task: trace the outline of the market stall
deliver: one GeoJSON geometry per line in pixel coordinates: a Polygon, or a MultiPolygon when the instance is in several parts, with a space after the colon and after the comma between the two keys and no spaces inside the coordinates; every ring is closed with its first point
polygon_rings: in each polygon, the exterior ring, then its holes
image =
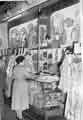
{"type": "Polygon", "coordinates": [[[28,86],[29,96],[29,109],[23,111],[22,115],[24,120],[30,119],[34,120],[39,120],[58,119],[63,120],[61,119],[81,120],[81,116],[77,114],[81,111],[81,107],[80,103],[82,104],[79,99],[79,95],[81,82],[81,75],[82,71],[81,64],[82,66],[81,53],[80,28],[80,16],[79,18],[80,11],[79,13],[80,3],[77,1],[71,1],[66,3],[66,5],[64,0],[62,2],[60,1],[55,1],[57,2],[52,1],[52,3],[46,2],[48,3],[38,5],[40,6],[33,7],[33,9],[28,12],[27,11],[18,18],[17,18],[13,20],[8,20],[8,29],[9,34],[8,39],[9,37],[8,45],[8,49],[0,50],[2,56],[7,56],[8,58],[7,75],[7,83],[9,88],[6,92],[7,97],[11,97],[11,77],[13,73],[13,69],[15,69],[16,62],[16,58],[19,56],[23,56],[23,57],[27,56],[27,60],[26,67],[28,68],[32,66],[34,76],[33,78],[33,74],[29,79],[28,77],[29,83],[29,88],[28,86]]]}

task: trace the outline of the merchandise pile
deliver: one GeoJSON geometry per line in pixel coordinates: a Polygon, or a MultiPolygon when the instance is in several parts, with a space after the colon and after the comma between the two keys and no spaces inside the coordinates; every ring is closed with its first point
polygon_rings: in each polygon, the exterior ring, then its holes
{"type": "Polygon", "coordinates": [[[48,75],[43,74],[39,76],[37,80],[31,83],[31,86],[34,86],[30,88],[30,106],[32,106],[36,109],[40,111],[50,111],[48,112],[53,111],[57,111],[53,113],[56,115],[63,115],[64,109],[65,100],[66,96],[58,87],[59,79],[56,75],[52,76],[48,74],[48,75]]]}

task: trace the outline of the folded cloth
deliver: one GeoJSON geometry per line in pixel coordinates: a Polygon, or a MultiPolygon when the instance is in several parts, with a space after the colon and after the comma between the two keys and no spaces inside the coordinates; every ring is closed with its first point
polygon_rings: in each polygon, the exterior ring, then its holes
{"type": "Polygon", "coordinates": [[[50,75],[40,75],[40,77],[38,77],[37,81],[45,83],[49,83],[56,82],[60,79],[59,78],[57,75],[52,76],[50,75]]]}

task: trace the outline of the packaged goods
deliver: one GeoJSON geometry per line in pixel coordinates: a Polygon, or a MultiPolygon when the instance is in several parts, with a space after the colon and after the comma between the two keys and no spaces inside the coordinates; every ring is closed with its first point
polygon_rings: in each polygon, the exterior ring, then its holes
{"type": "Polygon", "coordinates": [[[59,106],[59,107],[64,108],[65,94],[60,91],[58,93],[55,89],[55,91],[50,90],[46,92],[42,91],[41,92],[37,91],[33,91],[33,95],[34,93],[33,97],[33,101],[32,105],[38,108],[47,108],[59,106]]]}

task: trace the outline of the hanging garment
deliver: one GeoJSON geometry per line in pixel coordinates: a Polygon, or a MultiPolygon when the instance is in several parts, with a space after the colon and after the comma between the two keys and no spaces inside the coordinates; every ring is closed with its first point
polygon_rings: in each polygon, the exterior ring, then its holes
{"type": "Polygon", "coordinates": [[[76,63],[72,63],[71,69],[72,73],[71,77],[72,81],[72,87],[70,91],[68,92],[68,96],[67,101],[65,114],[69,120],[69,118],[72,120],[81,120],[81,115],[80,117],[81,111],[81,104],[83,104],[83,103],[80,97],[79,90],[81,83],[81,66],[82,64],[81,63],[77,63],[76,65],[76,63]]]}
{"type": "Polygon", "coordinates": [[[11,96],[11,90],[12,78],[11,80],[13,68],[15,64],[15,56],[14,55],[10,57],[9,60],[8,66],[6,71],[7,75],[6,83],[7,85],[6,96],[9,97],[11,96]]]}
{"type": "Polygon", "coordinates": [[[8,65],[7,70],[7,74],[10,78],[12,75],[12,69],[15,63],[15,56],[13,55],[11,56],[10,56],[8,65]]]}
{"type": "Polygon", "coordinates": [[[83,101],[80,96],[80,91],[79,91],[81,83],[81,79],[82,67],[82,63],[80,62],[77,63],[72,60],[76,58],[75,57],[74,55],[70,56],[66,56],[66,57],[64,61],[63,68],[61,72],[61,81],[60,85],[61,85],[60,87],[65,91],[67,92],[67,99],[65,111],[65,116],[66,116],[68,120],[81,120],[81,114],[83,101]],[[70,63],[72,64],[69,64],[70,63]]]}
{"type": "Polygon", "coordinates": [[[27,54],[24,61],[24,65],[26,68],[30,68],[28,70],[32,72],[33,74],[35,72],[33,64],[32,56],[28,55],[27,54]]]}
{"type": "Polygon", "coordinates": [[[4,114],[4,93],[6,86],[6,80],[5,82],[6,78],[6,71],[4,61],[0,60],[0,120],[2,120],[2,117],[5,117],[3,116],[4,114]]]}
{"type": "Polygon", "coordinates": [[[71,60],[73,56],[71,55],[69,56],[67,55],[64,60],[62,65],[60,69],[61,71],[61,75],[59,87],[65,92],[68,92],[71,88],[72,84],[71,75],[72,74],[71,71],[71,66],[70,68],[71,64],[72,61],[71,60]]]}

